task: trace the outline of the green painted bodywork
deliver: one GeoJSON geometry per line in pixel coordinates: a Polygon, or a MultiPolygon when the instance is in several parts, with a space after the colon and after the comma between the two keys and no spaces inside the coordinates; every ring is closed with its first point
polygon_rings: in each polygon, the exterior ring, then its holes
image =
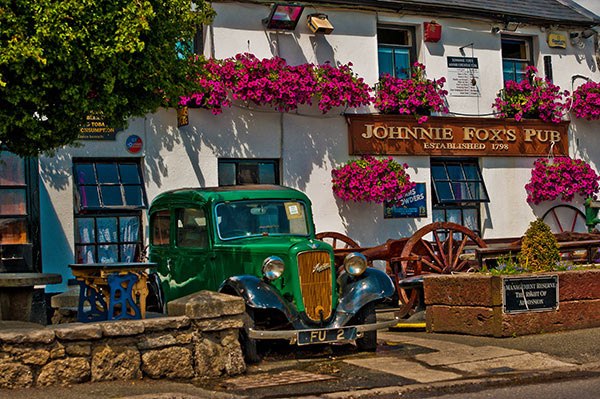
{"type": "Polygon", "coordinates": [[[171,211],[169,245],[152,245],[152,238],[149,253],[150,261],[157,264],[156,271],[159,275],[166,302],[202,290],[210,290],[217,291],[223,282],[230,277],[244,275],[252,275],[262,278],[262,266],[264,259],[270,256],[278,256],[286,263],[283,276],[269,284],[276,288],[283,298],[294,304],[298,312],[304,312],[298,274],[297,255],[302,251],[327,251],[330,256],[332,279],[332,304],[337,305],[337,294],[333,250],[330,245],[315,239],[315,231],[310,201],[306,195],[296,190],[279,186],[265,185],[210,188],[180,189],[161,194],[154,199],[150,208],[150,232],[154,231],[153,215],[160,211],[171,211]],[[217,219],[215,208],[220,204],[240,201],[261,200],[282,200],[303,203],[308,234],[264,235],[229,239],[220,238],[217,229],[217,219]],[[204,209],[208,232],[208,242],[205,248],[177,247],[175,237],[175,209],[190,208],[204,209]]]}

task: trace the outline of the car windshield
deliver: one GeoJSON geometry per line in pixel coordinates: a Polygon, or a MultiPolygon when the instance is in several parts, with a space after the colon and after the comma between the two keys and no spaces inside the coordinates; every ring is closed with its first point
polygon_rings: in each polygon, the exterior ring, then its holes
{"type": "Polygon", "coordinates": [[[223,239],[229,239],[252,236],[269,235],[308,235],[308,228],[305,207],[302,202],[286,200],[257,200],[253,201],[236,201],[217,204],[215,209],[219,237],[223,239]]]}

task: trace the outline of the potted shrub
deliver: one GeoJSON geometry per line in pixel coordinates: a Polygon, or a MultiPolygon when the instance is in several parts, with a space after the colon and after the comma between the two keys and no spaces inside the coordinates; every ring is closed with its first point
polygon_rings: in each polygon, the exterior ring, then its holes
{"type": "Polygon", "coordinates": [[[332,170],[332,183],[334,194],[344,201],[367,202],[383,203],[387,201],[395,203],[401,199],[403,195],[414,187],[415,183],[410,181],[410,177],[406,172],[408,165],[398,163],[390,157],[383,159],[377,159],[371,156],[364,156],[359,159],[353,160],[342,166],[332,170]]]}
{"type": "Polygon", "coordinates": [[[383,75],[379,80],[375,87],[376,95],[375,93],[374,105],[380,112],[388,114],[400,114],[415,115],[420,123],[426,122],[431,112],[449,112],[445,102],[445,97],[448,93],[442,88],[445,82],[445,78],[441,78],[436,80],[427,79],[425,72],[425,65],[416,62],[413,67],[410,79],[402,79],[396,78],[388,74],[383,75]]]}
{"type": "Polygon", "coordinates": [[[544,201],[551,201],[559,198],[563,201],[568,202],[572,201],[575,195],[578,194],[585,198],[590,197],[595,197],[599,189],[598,181],[599,177],[589,164],[582,160],[573,159],[569,157],[557,157],[553,158],[540,158],[535,161],[532,169],[530,181],[524,186],[527,193],[527,200],[529,203],[538,204],[544,201]]]}
{"type": "Polygon", "coordinates": [[[517,122],[525,118],[538,118],[546,122],[559,123],[562,119],[566,110],[566,105],[563,98],[570,94],[566,91],[561,91],[560,86],[554,85],[551,81],[536,76],[538,70],[534,67],[530,65],[527,69],[527,74],[528,78],[520,82],[510,81],[505,82],[504,88],[499,91],[495,100],[492,106],[497,112],[498,117],[514,118],[517,122]]]}
{"type": "Polygon", "coordinates": [[[591,81],[580,86],[573,92],[571,100],[571,113],[578,118],[590,120],[596,120],[600,119],[600,83],[591,81]]]}

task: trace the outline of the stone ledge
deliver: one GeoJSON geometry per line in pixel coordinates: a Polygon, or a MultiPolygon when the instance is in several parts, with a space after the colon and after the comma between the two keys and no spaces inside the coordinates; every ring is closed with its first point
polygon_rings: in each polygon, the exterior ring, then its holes
{"type": "Polygon", "coordinates": [[[237,297],[230,295],[204,290],[172,301],[167,304],[169,316],[186,316],[192,319],[209,319],[227,315],[235,315],[242,314],[245,310],[245,304],[242,298],[237,297]]]}
{"type": "Polygon", "coordinates": [[[57,338],[64,340],[71,340],[69,341],[81,340],[100,339],[102,336],[102,329],[98,323],[89,324],[77,323],[68,323],[63,325],[53,326],[52,328],[56,334],[57,338]]]}

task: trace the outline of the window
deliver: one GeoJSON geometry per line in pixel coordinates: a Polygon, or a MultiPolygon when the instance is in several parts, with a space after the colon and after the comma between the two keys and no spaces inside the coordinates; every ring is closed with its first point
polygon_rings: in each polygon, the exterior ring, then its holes
{"type": "Polygon", "coordinates": [[[479,204],[483,202],[489,202],[487,191],[476,159],[453,160],[437,159],[431,159],[433,218],[435,222],[451,222],[464,225],[478,234],[480,233],[480,217],[479,204]]]}
{"type": "Polygon", "coordinates": [[[82,161],[74,160],[75,197],[75,257],[77,263],[99,263],[136,262],[142,257],[142,233],[141,210],[145,208],[147,203],[140,166],[138,162],[130,160],[107,161],[103,160],[82,161]]]}
{"type": "Polygon", "coordinates": [[[26,167],[25,160],[12,153],[3,150],[0,154],[0,244],[25,244],[29,242],[28,234],[27,221],[28,212],[27,205],[27,200],[26,167]]]}
{"type": "Polygon", "coordinates": [[[395,77],[405,79],[410,77],[412,64],[416,61],[416,49],[414,41],[414,28],[410,27],[379,27],[377,31],[378,45],[378,55],[379,75],[389,74],[395,77]]]}
{"type": "Polygon", "coordinates": [[[179,247],[189,247],[204,248],[208,246],[208,240],[207,223],[204,211],[203,209],[177,209],[177,224],[176,245],[179,247]]]}
{"type": "Polygon", "coordinates": [[[219,186],[224,186],[250,184],[280,184],[278,162],[277,160],[248,160],[220,159],[218,166],[218,170],[219,186]]]}
{"type": "Polygon", "coordinates": [[[170,219],[170,214],[168,210],[167,210],[157,212],[152,215],[150,220],[151,232],[151,243],[156,246],[163,245],[169,245],[170,219]]]}
{"type": "Polygon", "coordinates": [[[181,59],[185,59],[192,55],[192,54],[203,55],[204,51],[204,26],[201,25],[196,31],[194,35],[191,39],[187,40],[182,40],[176,43],[175,46],[178,58],[181,59]]]}
{"type": "Polygon", "coordinates": [[[504,82],[511,80],[519,82],[527,78],[526,70],[527,66],[532,65],[531,42],[529,38],[506,36],[502,36],[501,42],[502,48],[503,70],[504,82]]]}

